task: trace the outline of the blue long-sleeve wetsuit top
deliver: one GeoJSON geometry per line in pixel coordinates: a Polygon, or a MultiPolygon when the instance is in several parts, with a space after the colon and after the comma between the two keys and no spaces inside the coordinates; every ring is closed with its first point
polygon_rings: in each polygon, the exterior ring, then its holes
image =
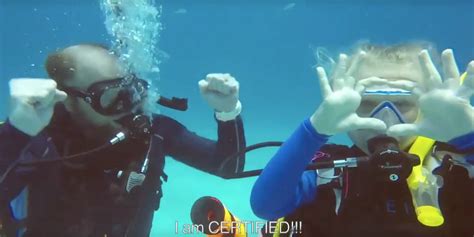
{"type": "Polygon", "coordinates": [[[264,219],[271,220],[282,217],[290,213],[302,204],[310,202],[314,199],[316,191],[316,181],[314,173],[308,172],[304,172],[314,155],[328,140],[328,136],[317,133],[308,119],[303,122],[285,143],[281,147],[265,168],[254,185],[251,196],[251,205],[253,210],[256,215],[264,219]]]}
{"type": "MultiPolygon", "coordinates": [[[[254,213],[259,217],[268,220],[274,220],[278,218],[286,216],[304,204],[309,203],[315,199],[317,187],[316,175],[310,171],[305,171],[305,169],[312,159],[314,155],[327,141],[329,137],[318,133],[312,125],[309,119],[306,119],[285,142],[282,146],[266,166],[254,185],[251,196],[251,205],[254,213]]],[[[471,133],[452,140],[450,144],[454,145],[460,149],[466,149],[474,147],[474,133],[471,133]]]]}
{"type": "MultiPolygon", "coordinates": [[[[201,137],[187,129],[177,121],[162,115],[155,115],[153,119],[153,132],[158,145],[153,147],[151,159],[143,187],[160,186],[150,199],[143,199],[146,195],[138,194],[146,189],[134,189],[129,193],[126,189],[128,173],[139,172],[149,147],[149,141],[129,139],[99,152],[91,154],[82,161],[55,163],[30,167],[19,167],[13,171],[0,186],[0,199],[3,203],[11,201],[24,187],[28,187],[28,216],[26,220],[27,231],[24,236],[56,236],[60,237],[99,236],[132,236],[137,237],[148,236],[151,226],[154,211],[158,207],[161,196],[161,177],[163,177],[164,156],[168,156],[193,167],[212,174],[229,174],[242,171],[244,166],[244,156],[226,163],[219,172],[219,168],[226,157],[245,148],[245,138],[241,117],[225,122],[217,120],[218,128],[217,141],[201,137]]],[[[89,150],[100,145],[89,142],[82,134],[79,128],[72,121],[69,114],[57,109],[54,117],[48,128],[36,137],[31,137],[14,128],[8,121],[0,126],[0,174],[4,173],[7,168],[15,162],[21,161],[53,159],[89,150]]]]}
{"type": "MultiPolygon", "coordinates": [[[[474,147],[474,132],[470,132],[470,133],[464,135],[457,138],[452,139],[449,143],[457,148],[461,150],[473,149],[474,147]]],[[[466,161],[472,165],[474,165],[474,154],[470,154],[466,156],[466,161]]]]}

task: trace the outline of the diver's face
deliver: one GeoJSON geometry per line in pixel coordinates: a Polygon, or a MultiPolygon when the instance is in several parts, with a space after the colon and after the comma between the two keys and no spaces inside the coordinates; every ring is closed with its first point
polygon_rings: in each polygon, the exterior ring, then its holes
{"type": "MultiPolygon", "coordinates": [[[[109,54],[106,50],[90,49],[86,49],[75,55],[76,66],[74,69],[76,73],[74,79],[66,81],[64,84],[65,87],[74,88],[83,91],[87,91],[88,88],[95,83],[109,80],[125,76],[124,72],[120,67],[118,62],[115,56],[109,54]]],[[[64,103],[67,109],[71,114],[76,123],[83,128],[98,129],[102,132],[109,133],[114,133],[121,129],[120,125],[114,121],[124,115],[122,114],[118,115],[108,116],[99,113],[94,110],[89,103],[86,102],[81,98],[70,96],[64,103]]],[[[110,100],[113,100],[114,95],[110,96],[110,100]]]]}
{"type": "MultiPolygon", "coordinates": [[[[359,81],[366,78],[375,77],[388,80],[387,83],[378,84],[374,86],[401,89],[405,89],[412,86],[419,87],[421,84],[423,73],[418,61],[414,60],[411,62],[396,63],[390,62],[366,62],[361,64],[359,69],[355,72],[354,77],[359,81]]],[[[392,102],[396,107],[403,117],[406,123],[413,123],[416,119],[418,115],[418,101],[415,95],[363,95],[361,103],[357,111],[357,114],[362,117],[369,117],[375,108],[382,103],[386,101],[392,102]]],[[[350,131],[349,136],[356,146],[367,152],[367,140],[371,138],[372,133],[362,130],[350,131]]],[[[402,137],[397,138],[402,148],[405,148],[413,142],[414,137],[402,137]]]]}

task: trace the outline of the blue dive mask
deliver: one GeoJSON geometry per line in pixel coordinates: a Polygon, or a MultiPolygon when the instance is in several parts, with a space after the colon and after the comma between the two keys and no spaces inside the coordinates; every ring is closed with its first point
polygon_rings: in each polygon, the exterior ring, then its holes
{"type": "MultiPolygon", "coordinates": [[[[384,100],[375,107],[372,111],[369,116],[384,121],[387,127],[398,124],[406,123],[407,122],[403,114],[396,105],[392,102],[388,100],[384,100]]],[[[381,90],[367,90],[364,92],[364,96],[382,96],[385,98],[388,96],[395,98],[400,96],[403,97],[413,95],[410,91],[398,89],[383,89],[381,90]]]]}
{"type": "Polygon", "coordinates": [[[401,113],[393,103],[389,101],[385,101],[380,104],[371,112],[370,117],[375,118],[381,120],[389,127],[393,125],[399,124],[406,123],[406,119],[404,117],[401,113]]]}

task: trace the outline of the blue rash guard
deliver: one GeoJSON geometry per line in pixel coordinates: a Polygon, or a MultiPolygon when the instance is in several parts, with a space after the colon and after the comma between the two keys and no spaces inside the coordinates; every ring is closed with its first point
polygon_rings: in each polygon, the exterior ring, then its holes
{"type": "MultiPolygon", "coordinates": [[[[253,211],[258,217],[268,220],[274,220],[287,215],[291,213],[304,204],[309,203],[315,199],[317,186],[316,175],[311,171],[305,171],[306,166],[310,163],[314,155],[327,141],[329,136],[324,135],[317,132],[312,125],[309,119],[306,119],[282,146],[267,165],[254,185],[251,196],[251,204],[253,211]]],[[[474,147],[474,133],[471,133],[452,140],[449,143],[460,149],[466,149],[474,147]]],[[[474,154],[466,158],[469,162],[473,162],[474,154]]]]}

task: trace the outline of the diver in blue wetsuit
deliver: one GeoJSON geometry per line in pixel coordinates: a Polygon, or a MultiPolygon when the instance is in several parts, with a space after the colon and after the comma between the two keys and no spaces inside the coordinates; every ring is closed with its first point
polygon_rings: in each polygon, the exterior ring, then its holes
{"type": "MultiPolygon", "coordinates": [[[[254,185],[251,197],[251,206],[256,215],[266,220],[303,221],[303,228],[294,232],[292,236],[326,237],[353,236],[472,236],[474,232],[473,222],[474,210],[474,109],[468,100],[474,93],[474,61],[470,62],[466,74],[460,75],[451,49],[442,53],[443,81],[423,44],[403,44],[389,47],[363,44],[352,57],[341,54],[330,82],[323,67],[317,68],[323,99],[322,103],[313,115],[302,123],[269,162],[254,185]],[[326,144],[331,135],[347,132],[356,146],[350,147],[326,144]],[[304,171],[309,164],[328,160],[341,169],[331,168],[304,171]],[[434,140],[439,141],[457,151],[466,151],[464,155],[439,150],[434,140]]],[[[272,233],[263,233],[267,236],[277,236],[272,233]]],[[[286,236],[283,231],[278,236],[286,236]]]]}
{"type": "MultiPolygon", "coordinates": [[[[218,140],[214,141],[199,136],[191,132],[178,122],[164,115],[145,115],[143,109],[147,95],[148,83],[132,74],[124,71],[119,64],[117,58],[106,49],[95,45],[75,45],[48,56],[46,67],[51,79],[14,79],[10,81],[11,110],[7,121],[0,126],[0,192],[2,229],[9,236],[16,236],[17,230],[26,227],[25,237],[49,236],[54,237],[124,237],[149,237],[154,212],[158,209],[162,194],[161,184],[167,177],[164,171],[164,157],[170,156],[179,161],[203,171],[216,175],[230,174],[242,171],[245,157],[241,156],[220,167],[225,157],[245,147],[244,129],[240,115],[241,105],[238,99],[239,84],[230,74],[210,74],[199,82],[201,94],[214,110],[218,126],[218,140]],[[28,191],[27,219],[16,220],[8,203],[25,187],[28,191]]],[[[185,109],[186,105],[183,100],[162,98],[159,103],[179,109],[185,109]]]]}

